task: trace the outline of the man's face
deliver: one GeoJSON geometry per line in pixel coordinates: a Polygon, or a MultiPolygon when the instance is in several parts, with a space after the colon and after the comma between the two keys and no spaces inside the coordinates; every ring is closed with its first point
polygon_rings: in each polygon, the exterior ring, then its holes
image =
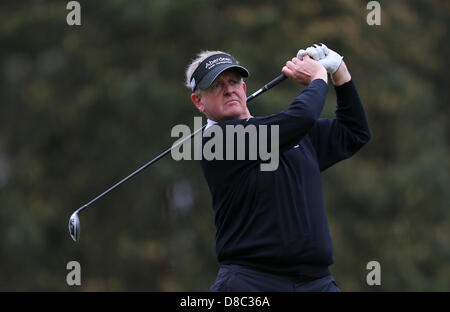
{"type": "Polygon", "coordinates": [[[201,112],[205,113],[208,118],[214,121],[231,120],[250,118],[251,116],[247,108],[246,101],[246,86],[237,72],[230,69],[220,74],[208,88],[201,90],[201,95],[195,94],[196,93],[191,94],[191,100],[201,112]]]}

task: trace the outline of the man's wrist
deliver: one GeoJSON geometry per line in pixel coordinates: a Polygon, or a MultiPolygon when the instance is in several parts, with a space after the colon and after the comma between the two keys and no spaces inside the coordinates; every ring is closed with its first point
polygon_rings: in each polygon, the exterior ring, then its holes
{"type": "Polygon", "coordinates": [[[320,72],[315,75],[311,81],[311,82],[315,80],[316,79],[322,79],[326,84],[328,81],[328,76],[327,72],[324,67],[323,71],[320,72]]]}
{"type": "Polygon", "coordinates": [[[331,76],[332,81],[335,86],[340,86],[347,82],[351,80],[351,76],[344,62],[345,61],[342,61],[337,71],[333,74],[331,76]]]}

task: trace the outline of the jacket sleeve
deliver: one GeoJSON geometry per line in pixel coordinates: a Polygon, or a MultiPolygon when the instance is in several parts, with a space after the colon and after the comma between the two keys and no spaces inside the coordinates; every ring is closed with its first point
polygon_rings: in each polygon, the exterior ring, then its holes
{"type": "MultiPolygon", "coordinates": [[[[328,86],[322,79],[316,79],[293,100],[288,109],[276,114],[263,117],[259,117],[251,118],[245,122],[239,121],[229,122],[226,124],[241,124],[245,127],[252,124],[258,127],[264,125],[269,127],[275,125],[279,127],[279,144],[280,152],[290,149],[300,141],[303,137],[307,135],[318,119],[324,107],[328,86]]],[[[270,134],[268,138],[270,141],[270,134]]],[[[270,128],[267,130],[270,132],[270,128]]]]}
{"type": "Polygon", "coordinates": [[[336,117],[332,119],[319,118],[309,133],[311,140],[316,151],[319,162],[320,170],[323,171],[339,161],[349,158],[354,154],[365,144],[369,141],[371,135],[365,113],[360,99],[355,86],[353,80],[352,80],[340,86],[335,87],[337,99],[337,104],[336,117]]]}
{"type": "Polygon", "coordinates": [[[261,150],[269,149],[273,152],[272,146],[278,150],[278,155],[291,148],[297,144],[302,138],[307,136],[309,131],[313,127],[320,115],[325,103],[326,95],[328,90],[328,86],[322,79],[316,79],[293,100],[289,108],[277,114],[263,117],[257,117],[241,120],[222,121],[206,130],[203,136],[203,151],[208,150],[210,146],[209,141],[217,130],[222,136],[222,146],[216,145],[215,148],[220,148],[223,152],[224,157],[221,159],[207,159],[205,156],[202,162],[208,182],[212,182],[223,183],[227,182],[227,177],[234,177],[239,173],[243,174],[245,170],[261,164],[267,164],[268,160],[263,158],[259,152],[256,156],[256,158],[250,157],[250,150],[261,152],[261,150]],[[250,126],[257,131],[257,139],[246,138],[244,142],[238,142],[235,134],[228,134],[227,126],[240,127],[245,127],[250,126]],[[244,159],[237,157],[238,150],[245,149],[245,155],[244,159]],[[230,152],[227,142],[233,142],[233,147],[230,152]],[[227,161],[220,161],[230,154],[235,157],[227,157],[227,161]],[[272,137],[279,142],[273,145],[272,137]],[[265,138],[260,137],[262,133],[266,133],[265,138]],[[272,135],[277,128],[277,135],[272,135]],[[260,148],[263,143],[267,148],[260,148]],[[231,141],[229,135],[234,135],[231,141]]]}

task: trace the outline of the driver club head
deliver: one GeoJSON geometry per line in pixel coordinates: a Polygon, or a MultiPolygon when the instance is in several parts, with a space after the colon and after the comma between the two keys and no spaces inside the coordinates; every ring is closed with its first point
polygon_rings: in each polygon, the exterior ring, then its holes
{"type": "Polygon", "coordinates": [[[80,234],[80,223],[79,219],[78,214],[76,211],[75,213],[73,213],[69,220],[69,225],[68,223],[69,231],[69,232],[72,238],[75,242],[79,240],[80,234]]]}

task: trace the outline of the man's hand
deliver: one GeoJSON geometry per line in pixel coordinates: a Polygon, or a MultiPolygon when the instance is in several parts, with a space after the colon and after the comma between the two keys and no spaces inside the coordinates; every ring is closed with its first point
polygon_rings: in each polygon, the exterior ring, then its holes
{"type": "Polygon", "coordinates": [[[305,55],[300,59],[296,57],[286,63],[282,70],[283,74],[289,78],[291,78],[300,83],[304,85],[309,85],[313,80],[318,79],[323,79],[327,84],[327,73],[324,67],[318,62],[312,59],[307,55],[305,55]]]}
{"type": "Polygon", "coordinates": [[[297,57],[300,59],[306,55],[308,55],[316,60],[322,64],[327,70],[331,74],[331,78],[335,86],[339,86],[351,80],[351,76],[346,66],[342,56],[327,47],[326,45],[319,43],[307,48],[306,51],[302,49],[298,51],[297,57]]]}
{"type": "Polygon", "coordinates": [[[342,62],[343,57],[334,51],[330,49],[325,45],[321,43],[319,43],[309,47],[305,50],[302,49],[298,51],[297,57],[300,58],[304,56],[304,55],[308,55],[317,61],[319,61],[326,69],[328,73],[333,74],[337,71],[342,62]]]}

